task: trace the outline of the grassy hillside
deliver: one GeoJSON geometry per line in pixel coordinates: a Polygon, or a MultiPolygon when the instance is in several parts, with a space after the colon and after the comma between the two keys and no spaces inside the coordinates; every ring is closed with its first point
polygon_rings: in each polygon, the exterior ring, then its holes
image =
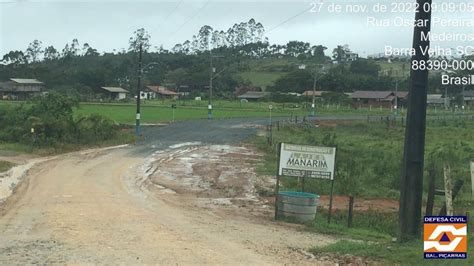
{"type": "Polygon", "coordinates": [[[243,72],[238,76],[243,79],[250,82],[253,85],[265,89],[269,86],[273,85],[276,80],[284,74],[284,72],[258,72],[250,71],[248,72],[243,72]]]}
{"type": "MultiPolygon", "coordinates": [[[[269,86],[272,86],[276,80],[289,72],[289,71],[297,69],[302,64],[306,65],[307,70],[319,69],[320,65],[316,67],[317,63],[310,60],[299,60],[295,58],[265,58],[267,59],[251,60],[245,63],[247,70],[240,72],[235,76],[249,82],[253,85],[265,89],[269,86]]],[[[401,79],[409,77],[410,66],[409,62],[397,62],[377,61],[377,63],[380,67],[380,75],[390,75],[401,79]]],[[[336,65],[326,65],[326,67],[331,67],[336,65]]]]}

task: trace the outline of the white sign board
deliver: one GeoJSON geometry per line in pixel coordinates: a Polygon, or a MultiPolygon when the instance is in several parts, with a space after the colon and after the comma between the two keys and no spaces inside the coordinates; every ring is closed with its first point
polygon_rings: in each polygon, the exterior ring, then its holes
{"type": "Polygon", "coordinates": [[[278,172],[280,176],[303,177],[327,179],[334,180],[335,158],[336,148],[332,147],[321,147],[289,144],[281,143],[280,159],[278,172]]]}

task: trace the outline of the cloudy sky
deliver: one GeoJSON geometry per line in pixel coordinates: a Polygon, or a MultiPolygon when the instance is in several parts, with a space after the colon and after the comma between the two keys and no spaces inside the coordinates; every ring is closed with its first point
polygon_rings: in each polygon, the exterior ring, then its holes
{"type": "MultiPolygon", "coordinates": [[[[4,54],[11,50],[24,50],[33,39],[41,40],[44,45],[52,45],[60,49],[76,37],[82,45],[85,41],[100,52],[118,50],[128,47],[128,39],[137,28],[143,27],[150,33],[153,46],[162,46],[167,49],[192,37],[202,25],[209,25],[216,29],[226,30],[234,24],[253,18],[264,25],[270,42],[283,44],[291,40],[298,40],[324,45],[331,49],[340,44],[347,44],[362,56],[383,52],[384,46],[411,47],[412,28],[406,27],[367,27],[366,22],[367,16],[376,16],[380,18],[394,17],[394,15],[366,13],[362,14],[352,14],[346,13],[336,14],[328,12],[319,13],[311,11],[312,3],[322,0],[290,0],[282,1],[256,0],[252,1],[220,0],[177,0],[173,1],[153,0],[105,0],[99,1],[83,0],[79,1],[63,0],[50,1],[46,0],[0,0],[0,54],[4,54]]],[[[347,1],[323,0],[326,5],[333,3],[373,3],[377,1],[347,1]]],[[[449,14],[441,16],[464,16],[473,14],[449,14]]],[[[412,14],[405,14],[406,18],[414,17],[412,14]]],[[[466,31],[466,28],[448,30],[466,31]]],[[[444,44],[453,47],[456,43],[444,44]]],[[[386,3],[392,2],[381,0],[386,3]]]]}

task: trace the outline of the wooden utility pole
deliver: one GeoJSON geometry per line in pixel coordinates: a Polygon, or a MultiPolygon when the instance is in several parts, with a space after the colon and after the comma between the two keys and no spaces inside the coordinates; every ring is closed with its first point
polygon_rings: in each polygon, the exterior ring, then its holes
{"type": "MultiPolygon", "coordinates": [[[[411,83],[409,93],[404,148],[403,169],[401,177],[399,211],[399,240],[403,241],[421,236],[421,215],[423,183],[424,152],[425,144],[426,116],[427,85],[428,83],[428,70],[414,70],[412,67],[410,75],[411,83]]],[[[416,54],[411,58],[411,62],[418,61],[427,61],[429,57],[428,53],[424,54],[421,51],[428,48],[430,44],[429,40],[425,41],[421,39],[422,34],[427,35],[431,27],[431,9],[427,10],[421,7],[432,4],[432,0],[417,0],[418,8],[415,18],[416,21],[424,21],[423,26],[414,26],[413,45],[416,54]]]]}
{"type": "Polygon", "coordinates": [[[445,189],[446,209],[446,214],[449,216],[453,216],[454,211],[453,210],[452,183],[451,176],[450,165],[446,163],[443,168],[444,180],[445,189]]]}

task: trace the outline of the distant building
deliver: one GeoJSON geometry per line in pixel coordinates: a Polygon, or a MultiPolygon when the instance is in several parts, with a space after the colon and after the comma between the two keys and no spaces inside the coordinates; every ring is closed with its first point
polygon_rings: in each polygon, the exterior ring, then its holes
{"type": "Polygon", "coordinates": [[[356,61],[359,57],[358,53],[350,52],[351,53],[347,53],[345,56],[344,60],[348,62],[356,61]]]}
{"type": "MultiPolygon", "coordinates": [[[[314,97],[317,98],[321,98],[323,94],[329,92],[327,91],[314,91],[314,97]]],[[[312,98],[313,96],[313,91],[311,90],[307,90],[309,91],[306,91],[302,94],[303,96],[312,98]]]]}
{"type": "Polygon", "coordinates": [[[464,103],[465,105],[474,106],[474,90],[470,90],[468,91],[464,91],[463,94],[464,103]]]}
{"type": "Polygon", "coordinates": [[[44,83],[35,79],[12,78],[8,81],[0,83],[0,98],[2,99],[21,100],[25,100],[35,96],[40,95],[43,90],[44,92],[44,83]]]}
{"type": "Polygon", "coordinates": [[[163,86],[147,86],[143,92],[143,93],[147,95],[145,97],[146,99],[165,98],[176,98],[181,94],[163,86]]]}
{"type": "Polygon", "coordinates": [[[427,97],[427,105],[430,106],[448,107],[450,104],[450,102],[449,98],[444,98],[442,94],[428,94],[427,97]]]}
{"type": "Polygon", "coordinates": [[[269,94],[265,92],[250,91],[246,93],[239,96],[237,97],[241,100],[246,99],[244,100],[251,101],[257,101],[267,96],[269,94]]]}
{"type": "Polygon", "coordinates": [[[353,108],[367,107],[371,107],[394,108],[398,103],[398,107],[405,105],[407,101],[408,97],[408,92],[402,91],[397,92],[391,91],[356,91],[351,94],[352,104],[353,108]]]}
{"type": "Polygon", "coordinates": [[[285,92],[287,93],[283,93],[281,94],[286,94],[287,95],[299,97],[303,95],[301,93],[293,92],[285,92]]]}
{"type": "Polygon", "coordinates": [[[101,87],[104,93],[107,97],[108,98],[112,100],[119,100],[124,99],[127,97],[128,91],[120,87],[101,87]]]}
{"type": "Polygon", "coordinates": [[[397,102],[399,107],[406,106],[407,106],[408,102],[409,91],[396,91],[395,94],[398,98],[398,102],[397,102]]]}
{"type": "Polygon", "coordinates": [[[263,90],[259,87],[253,86],[238,86],[240,87],[236,87],[234,92],[235,96],[239,96],[251,91],[256,92],[260,92],[263,90]]]}

